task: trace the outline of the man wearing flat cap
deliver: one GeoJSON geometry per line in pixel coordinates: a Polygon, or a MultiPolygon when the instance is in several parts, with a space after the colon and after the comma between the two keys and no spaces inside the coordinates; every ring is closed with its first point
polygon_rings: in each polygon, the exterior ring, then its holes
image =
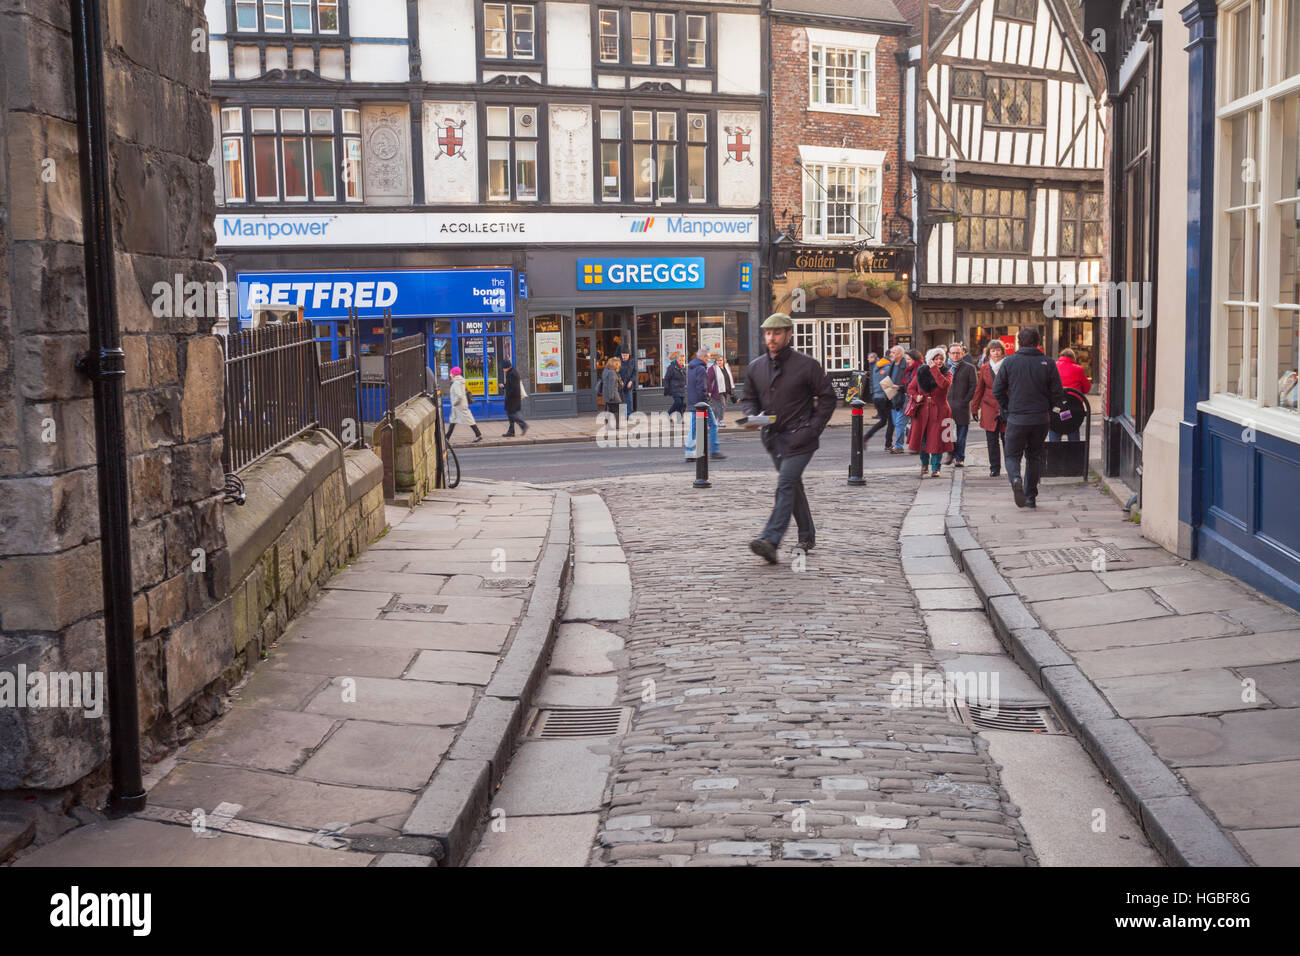
{"type": "Polygon", "coordinates": [[[798,530],[798,548],[805,552],[815,545],[815,528],[801,477],[819,445],[819,436],[828,423],[837,401],[828,375],[817,360],[792,348],[793,322],[788,314],[778,313],[769,316],[762,325],[767,352],[749,363],[743,404],[748,416],[764,414],[775,417],[775,421],[763,427],[762,440],[778,472],[774,507],[762,534],[750,542],[750,549],[770,563],[777,564],[777,549],[793,514],[798,530]]]}

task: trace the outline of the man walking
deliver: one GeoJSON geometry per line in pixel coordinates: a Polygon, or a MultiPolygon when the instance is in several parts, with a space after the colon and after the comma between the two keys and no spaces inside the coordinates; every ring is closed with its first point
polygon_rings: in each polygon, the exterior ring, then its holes
{"type": "Polygon", "coordinates": [[[1017,507],[1035,508],[1039,479],[1045,460],[1044,447],[1053,411],[1066,400],[1057,366],[1038,348],[1039,334],[1035,328],[1024,328],[1018,334],[1018,351],[1004,361],[994,383],[993,393],[1006,424],[1005,443],[1006,468],[1017,507]],[[1021,471],[1021,457],[1026,457],[1025,474],[1022,482],[1021,471]]]}
{"type": "Polygon", "coordinates": [[[672,398],[672,404],[669,412],[670,416],[674,414],[680,415],[684,413],[685,407],[686,383],[686,371],[684,366],[682,353],[674,352],[670,357],[670,361],[667,369],[663,375],[662,380],[665,396],[672,398]]]}
{"type": "MultiPolygon", "coordinates": [[[[892,404],[881,383],[882,379],[889,376],[893,365],[890,357],[885,357],[870,363],[870,399],[876,410],[877,421],[863,437],[863,448],[864,452],[872,436],[883,427],[885,431],[884,441],[886,450],[892,447],[894,431],[893,412],[892,404]]],[[[895,348],[901,357],[901,349],[896,346],[895,348]]]]}
{"type": "Polygon", "coordinates": [[[626,414],[636,411],[636,391],[638,383],[638,370],[637,363],[632,359],[630,347],[625,345],[622,349],[622,357],[619,371],[626,409],[624,417],[626,421],[626,414]]]}
{"type": "MultiPolygon", "coordinates": [[[[690,418],[690,429],[686,446],[686,461],[693,461],[695,457],[697,417],[695,405],[708,400],[708,349],[700,348],[687,367],[687,407],[686,412],[690,418]]],[[[711,458],[716,460],[726,458],[719,448],[717,421],[710,406],[707,416],[708,420],[708,440],[711,458]]]]}
{"type": "Polygon", "coordinates": [[[508,431],[501,437],[514,437],[516,423],[521,429],[521,434],[526,435],[529,426],[520,415],[523,394],[521,378],[509,359],[502,359],[501,366],[505,372],[504,389],[504,405],[509,423],[508,431]]]}
{"type": "Polygon", "coordinates": [[[945,370],[951,377],[951,386],[947,396],[956,430],[953,451],[947,454],[942,463],[964,468],[965,451],[970,421],[970,404],[977,386],[977,371],[974,365],[966,361],[964,344],[954,342],[949,349],[949,360],[945,370]]]}
{"type": "Polygon", "coordinates": [[[793,322],[787,314],[777,313],[768,317],[762,325],[767,352],[751,361],[742,403],[748,416],[764,413],[775,417],[774,423],[764,426],[761,438],[778,472],[774,507],[762,534],[750,542],[750,549],[771,564],[777,563],[777,549],[793,515],[797,525],[799,549],[806,552],[815,546],[815,528],[802,480],[803,473],[819,445],[819,438],[834,410],[837,401],[830,379],[818,361],[792,348],[793,322]]]}

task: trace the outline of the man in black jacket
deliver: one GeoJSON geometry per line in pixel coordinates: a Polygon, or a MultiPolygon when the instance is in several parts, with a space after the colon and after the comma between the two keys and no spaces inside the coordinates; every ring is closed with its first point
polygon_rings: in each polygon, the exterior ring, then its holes
{"type": "Polygon", "coordinates": [[[945,369],[952,378],[948,400],[955,429],[954,450],[945,456],[943,463],[963,467],[971,414],[970,404],[977,386],[977,370],[975,365],[966,361],[964,344],[954,342],[949,348],[949,362],[945,369]]]}
{"type": "Polygon", "coordinates": [[[777,561],[777,548],[788,527],[792,512],[798,529],[798,548],[805,552],[815,546],[815,529],[801,477],[819,444],[819,438],[835,408],[836,398],[830,379],[818,361],[792,348],[793,322],[787,314],[776,313],[762,323],[767,351],[749,364],[743,404],[748,417],[764,413],[775,417],[775,422],[763,427],[762,440],[778,471],[775,504],[761,536],[750,541],[750,549],[774,565],[777,561]]]}
{"type": "Polygon", "coordinates": [[[1005,446],[1006,467],[1017,507],[1035,507],[1039,479],[1045,459],[1044,448],[1053,409],[1064,404],[1065,396],[1057,367],[1038,347],[1039,335],[1035,328],[1024,328],[1018,334],[1019,351],[1005,360],[995,379],[993,393],[1000,407],[1000,417],[1006,421],[1005,446]],[[1021,456],[1026,456],[1025,476],[1021,478],[1021,456]]]}
{"type": "Polygon", "coordinates": [[[638,371],[637,362],[632,359],[630,347],[625,345],[622,349],[622,357],[619,371],[625,398],[626,410],[628,414],[636,410],[636,390],[638,383],[638,371]]]}

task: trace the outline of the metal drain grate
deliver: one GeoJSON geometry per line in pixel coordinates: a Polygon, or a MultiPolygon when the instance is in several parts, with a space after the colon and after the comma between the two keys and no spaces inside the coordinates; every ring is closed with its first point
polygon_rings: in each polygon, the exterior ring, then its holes
{"type": "Polygon", "coordinates": [[[398,602],[390,608],[390,612],[428,614],[441,614],[446,612],[448,606],[444,604],[437,605],[416,603],[398,602]]]}
{"type": "Polygon", "coordinates": [[[1112,544],[1106,545],[1066,547],[1065,548],[1036,550],[1023,552],[1024,556],[1028,559],[1031,567],[1044,567],[1071,566],[1079,564],[1091,564],[1098,556],[1097,552],[1102,552],[1107,563],[1114,562],[1126,562],[1132,560],[1112,544]]]}
{"type": "Polygon", "coordinates": [[[1021,704],[1000,705],[995,708],[981,705],[977,703],[957,702],[954,706],[958,718],[963,724],[980,729],[1001,730],[1019,732],[1053,734],[1057,735],[1066,733],[1065,729],[1046,704],[1025,705],[1021,704]]]}
{"type": "Polygon", "coordinates": [[[556,707],[537,709],[530,718],[525,736],[536,739],[556,739],[618,736],[627,732],[630,722],[631,708],[601,708],[581,707],[565,708],[556,707]]]}
{"type": "Polygon", "coordinates": [[[484,577],[482,583],[483,587],[497,589],[522,589],[532,587],[534,582],[532,578],[505,577],[491,578],[484,577]]]}

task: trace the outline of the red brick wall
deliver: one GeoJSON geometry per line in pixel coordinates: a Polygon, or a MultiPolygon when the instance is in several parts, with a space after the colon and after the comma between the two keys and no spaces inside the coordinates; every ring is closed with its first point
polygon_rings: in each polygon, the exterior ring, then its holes
{"type": "Polygon", "coordinates": [[[876,117],[809,111],[809,59],[807,38],[801,26],[777,20],[772,23],[772,154],[773,210],[778,231],[783,231],[793,215],[802,217],[802,170],[794,164],[800,144],[886,151],[887,170],[883,170],[881,198],[882,216],[893,215],[900,167],[898,152],[899,116],[905,84],[894,54],[905,49],[904,37],[881,35],[876,50],[876,117]]]}

